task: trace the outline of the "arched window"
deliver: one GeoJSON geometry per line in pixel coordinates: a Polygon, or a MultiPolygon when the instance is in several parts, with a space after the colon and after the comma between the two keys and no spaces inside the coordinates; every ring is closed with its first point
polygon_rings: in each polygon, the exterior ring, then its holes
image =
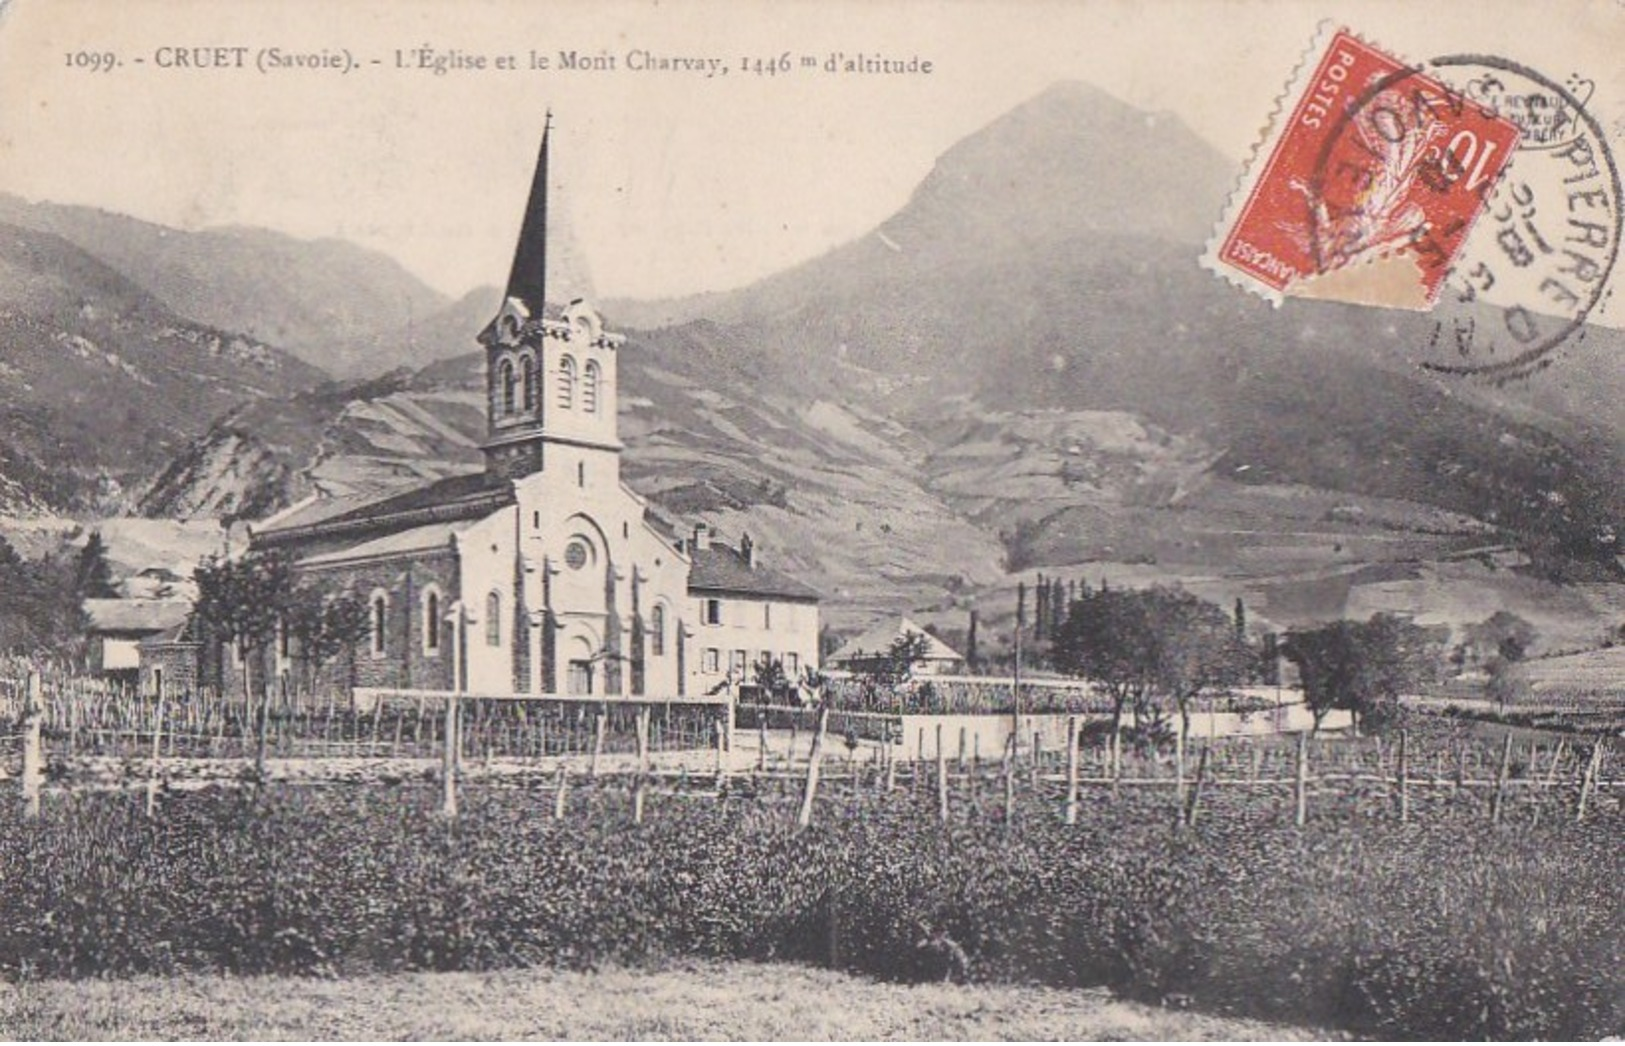
{"type": "Polygon", "coordinates": [[[651,656],[663,656],[665,651],[665,610],[663,605],[657,603],[651,610],[649,625],[649,647],[651,656]]]}
{"type": "Polygon", "coordinates": [[[370,600],[370,629],[371,651],[374,657],[382,657],[386,650],[386,636],[388,604],[387,596],[379,590],[373,594],[370,600]]]}
{"type": "Polygon", "coordinates": [[[565,355],[560,358],[558,377],[558,405],[564,409],[572,409],[577,370],[574,358],[569,355],[565,355]]]}
{"type": "Polygon", "coordinates": [[[489,646],[501,646],[501,598],[499,593],[493,589],[488,595],[486,602],[486,612],[485,629],[486,641],[489,646]]]}
{"type": "Polygon", "coordinates": [[[589,414],[596,414],[598,409],[598,399],[601,370],[598,362],[589,360],[585,365],[583,379],[582,398],[583,411],[589,414]]]}
{"type": "Polygon", "coordinates": [[[499,376],[501,391],[501,408],[503,414],[511,414],[515,411],[516,395],[516,375],[513,361],[505,358],[500,365],[499,376]]]}
{"type": "Polygon", "coordinates": [[[535,361],[531,355],[526,354],[521,357],[521,393],[520,400],[523,410],[527,412],[535,411],[537,391],[535,385],[535,361]]]}
{"type": "Polygon", "coordinates": [[[437,589],[430,587],[423,593],[423,644],[425,653],[438,655],[441,645],[440,595],[437,589]]]}

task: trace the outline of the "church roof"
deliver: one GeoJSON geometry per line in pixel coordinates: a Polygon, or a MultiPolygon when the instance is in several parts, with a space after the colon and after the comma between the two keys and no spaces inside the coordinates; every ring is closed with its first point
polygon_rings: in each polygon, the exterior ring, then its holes
{"type": "Polygon", "coordinates": [[[691,548],[689,552],[692,562],[688,585],[690,592],[712,592],[723,594],[775,597],[791,600],[815,601],[820,597],[817,591],[787,575],[759,564],[751,565],[740,551],[719,543],[713,543],[707,548],[691,548]]]}
{"type": "Polygon", "coordinates": [[[963,661],[962,655],[906,617],[902,617],[894,624],[889,621],[882,621],[848,642],[830,657],[831,663],[882,656],[888,653],[893,642],[905,635],[922,635],[926,637],[926,649],[921,661],[963,661]]]}
{"type": "Polygon", "coordinates": [[[274,546],[314,538],[399,530],[422,524],[479,518],[514,502],[512,484],[492,481],[485,472],[451,476],[402,491],[362,499],[326,498],[274,519],[253,534],[255,545],[274,546]]]}
{"type": "Polygon", "coordinates": [[[466,521],[429,524],[395,532],[306,558],[299,561],[300,566],[316,566],[409,553],[415,553],[449,547],[452,537],[470,525],[466,521]]]}

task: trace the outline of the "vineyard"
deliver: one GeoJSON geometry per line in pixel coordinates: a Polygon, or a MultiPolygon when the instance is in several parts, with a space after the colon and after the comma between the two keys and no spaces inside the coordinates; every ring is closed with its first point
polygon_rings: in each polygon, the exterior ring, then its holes
{"type": "Polygon", "coordinates": [[[1121,996],[1388,1037],[1597,1037],[1625,1032],[1618,752],[1601,740],[1514,730],[1485,737],[1448,718],[1408,714],[1382,737],[1278,736],[1114,748],[1070,718],[1071,744],[1025,743],[986,753],[944,729],[923,740],[923,759],[901,759],[885,714],[857,731],[824,709],[748,709],[701,701],[527,701],[372,692],[354,705],[279,699],[260,709],[220,696],[158,702],[51,674],[0,682],[6,791],[25,800],[0,804],[0,973],[12,979],[213,972],[318,974],[651,962],[672,956],[799,961],[905,982],[934,979],[1109,987],[1121,996]],[[28,720],[38,725],[39,754],[27,755],[28,720]]]}

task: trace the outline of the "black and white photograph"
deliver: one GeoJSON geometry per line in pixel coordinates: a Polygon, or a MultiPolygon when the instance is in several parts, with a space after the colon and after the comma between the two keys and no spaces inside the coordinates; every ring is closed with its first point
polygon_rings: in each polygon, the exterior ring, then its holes
{"type": "Polygon", "coordinates": [[[0,1038],[30,1041],[1100,1041],[1619,1040],[1625,1020],[1625,308],[1618,298],[1625,122],[1625,2],[1131,0],[605,0],[0,0],[0,1038]]]}

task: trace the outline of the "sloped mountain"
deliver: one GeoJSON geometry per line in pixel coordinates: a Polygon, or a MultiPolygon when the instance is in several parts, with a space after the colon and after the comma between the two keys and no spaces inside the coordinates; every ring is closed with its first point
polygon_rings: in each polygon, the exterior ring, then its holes
{"type": "Polygon", "coordinates": [[[117,509],[126,504],[129,487],[139,488],[223,412],[246,400],[280,397],[319,380],[322,372],[253,338],[184,319],[114,269],[57,236],[0,223],[0,511],[117,509]]]}
{"type": "MultiPolygon", "coordinates": [[[[743,290],[674,302],[607,304],[610,321],[633,331],[620,370],[627,477],[665,511],[749,530],[826,593],[837,625],[907,608],[957,612],[980,590],[985,622],[1011,609],[987,591],[1008,570],[1182,581],[1226,603],[1239,594],[1277,624],[1433,602],[1463,621],[1495,601],[1579,637],[1613,597],[1575,594],[1563,581],[1616,579],[1625,441],[1619,332],[1592,328],[1536,376],[1502,388],[1436,378],[1416,369],[1407,350],[1428,332],[1425,316],[1315,301],[1273,309],[1203,273],[1195,261],[1236,170],[1172,117],[1142,113],[1084,85],[1062,84],[949,149],[903,209],[870,235],[743,290]]],[[[385,381],[252,405],[194,446],[147,497],[153,513],[260,512],[311,488],[392,482],[476,464],[482,417],[477,353],[385,381]]],[[[497,303],[489,289],[412,324],[411,335],[445,354],[467,345],[497,303]]]]}
{"type": "Polygon", "coordinates": [[[30,202],[0,193],[0,221],[59,236],[107,264],[165,304],[173,313],[202,325],[238,331],[262,343],[273,345],[334,373],[347,376],[376,374],[396,366],[419,366],[438,358],[433,343],[395,339],[394,332],[411,318],[432,315],[449,302],[387,256],[338,239],[302,240],[264,229],[229,227],[187,232],[87,207],[30,202]]]}

